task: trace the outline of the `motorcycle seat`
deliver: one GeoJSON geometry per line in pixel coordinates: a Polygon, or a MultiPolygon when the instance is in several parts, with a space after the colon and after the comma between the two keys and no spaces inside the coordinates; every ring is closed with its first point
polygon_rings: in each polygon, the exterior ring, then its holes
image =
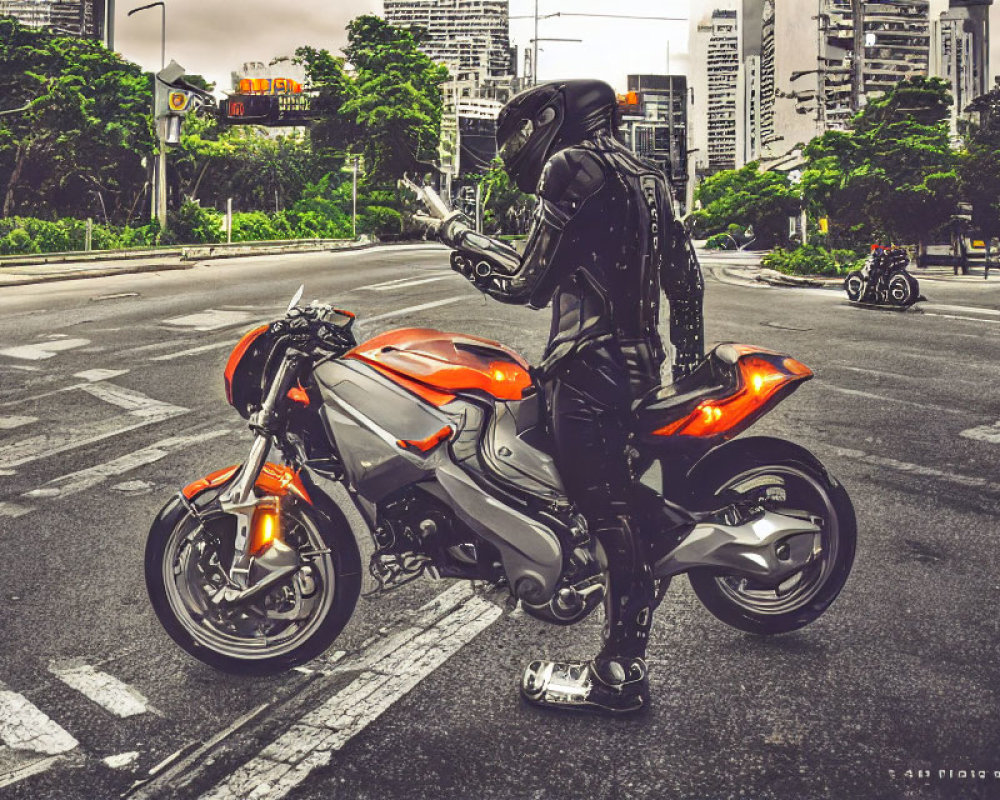
{"type": "Polygon", "coordinates": [[[675,382],[657,387],[635,401],[632,407],[638,430],[645,433],[661,428],[690,414],[702,401],[728,396],[737,389],[739,378],[736,366],[740,357],[753,351],[743,345],[721,344],[710,351],[699,365],[690,374],[675,382]]]}

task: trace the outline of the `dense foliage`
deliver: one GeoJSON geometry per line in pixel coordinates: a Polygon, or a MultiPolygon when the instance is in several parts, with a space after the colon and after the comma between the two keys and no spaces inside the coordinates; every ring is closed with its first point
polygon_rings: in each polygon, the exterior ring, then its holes
{"type": "Polygon", "coordinates": [[[295,53],[315,90],[316,121],[309,129],[280,135],[256,126],[225,126],[211,113],[186,116],[180,144],[169,148],[167,231],[143,224],[149,213],[148,183],[155,146],[151,120],[151,76],[94,42],[29,28],[0,17],[0,218],[7,218],[0,234],[0,248],[7,252],[38,252],[83,247],[83,217],[96,219],[93,246],[224,241],[221,211],[234,199],[233,240],[352,236],[352,179],[349,166],[355,155],[360,161],[357,232],[393,236],[406,235],[411,199],[399,195],[395,182],[404,174],[431,171],[440,137],[441,103],[440,86],[448,72],[421,52],[413,35],[371,15],[350,22],[344,57],[304,46],[295,53]]]}
{"type": "Polygon", "coordinates": [[[798,212],[800,201],[798,193],[786,174],[774,171],[761,171],[759,162],[752,162],[737,170],[721,171],[705,179],[697,188],[695,197],[703,207],[692,213],[689,220],[693,234],[698,238],[706,238],[714,234],[728,233],[730,226],[737,225],[739,229],[752,228],[759,246],[770,246],[784,242],[787,237],[788,217],[798,212]]]}
{"type": "Polygon", "coordinates": [[[142,159],[154,147],[150,123],[151,79],[136,65],[124,61],[97,42],[76,37],[55,35],[20,25],[11,18],[0,18],[0,110],[7,111],[0,118],[0,217],[22,214],[46,218],[65,216],[91,216],[104,222],[125,222],[137,217],[145,176],[142,159]]]}
{"type": "Polygon", "coordinates": [[[871,100],[854,120],[851,131],[830,131],[809,143],[804,150],[808,166],[802,177],[803,199],[813,211],[829,216],[832,241],[854,244],[878,240],[888,243],[916,244],[921,252],[931,236],[948,222],[956,210],[959,197],[958,157],[950,145],[948,114],[951,99],[945,81],[917,76],[901,81],[893,90],[871,100]]]}

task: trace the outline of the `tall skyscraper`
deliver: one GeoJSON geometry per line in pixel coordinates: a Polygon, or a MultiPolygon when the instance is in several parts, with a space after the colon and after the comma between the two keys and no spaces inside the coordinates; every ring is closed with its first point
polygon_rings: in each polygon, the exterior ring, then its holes
{"type": "Polygon", "coordinates": [[[954,103],[951,110],[951,127],[953,135],[960,133],[959,122],[970,117],[964,111],[973,99],[989,91],[990,38],[989,33],[989,13],[992,0],[950,0],[949,7],[931,18],[931,39],[930,74],[945,79],[950,85],[954,103]]]}
{"type": "Polygon", "coordinates": [[[48,28],[58,33],[75,35],[90,38],[103,39],[106,13],[106,0],[0,0],[0,16],[13,16],[27,26],[48,28]]]}
{"type": "Polygon", "coordinates": [[[384,0],[386,20],[395,26],[421,29],[426,37],[419,47],[434,61],[448,65],[453,75],[477,73],[479,83],[510,78],[512,73],[511,54],[509,38],[509,0],[384,0]]]}
{"type": "Polygon", "coordinates": [[[700,110],[696,117],[699,130],[695,130],[700,152],[696,162],[696,171],[709,174],[719,170],[735,168],[737,163],[737,100],[740,66],[739,21],[734,1],[728,7],[715,8],[707,19],[697,25],[696,48],[692,48],[692,56],[695,63],[701,65],[703,70],[695,90],[694,105],[700,110]]]}

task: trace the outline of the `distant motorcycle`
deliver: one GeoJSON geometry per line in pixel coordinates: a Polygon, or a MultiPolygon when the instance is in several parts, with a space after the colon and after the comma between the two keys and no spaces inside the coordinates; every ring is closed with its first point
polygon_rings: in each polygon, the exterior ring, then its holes
{"type": "Polygon", "coordinates": [[[863,268],[849,273],[845,279],[844,286],[848,299],[853,302],[868,303],[906,308],[914,304],[920,298],[919,283],[906,269],[910,259],[903,248],[874,247],[863,268]]]}

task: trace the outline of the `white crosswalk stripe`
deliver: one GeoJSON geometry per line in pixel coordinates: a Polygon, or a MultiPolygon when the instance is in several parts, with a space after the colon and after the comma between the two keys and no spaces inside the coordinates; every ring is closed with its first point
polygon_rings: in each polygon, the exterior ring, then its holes
{"type": "Polygon", "coordinates": [[[176,327],[189,328],[198,331],[211,331],[243,324],[254,318],[255,313],[249,311],[227,310],[208,309],[204,311],[164,320],[164,324],[176,327]]]}
{"type": "Polygon", "coordinates": [[[8,747],[18,750],[28,750],[38,753],[51,755],[68,752],[78,746],[77,740],[36,707],[22,695],[6,689],[0,689],[0,737],[8,747]]]}
{"type": "Polygon", "coordinates": [[[0,350],[0,356],[3,356],[25,360],[43,360],[51,358],[60,352],[81,347],[90,344],[90,340],[79,338],[63,338],[55,340],[7,348],[0,350]]]}
{"type": "Polygon", "coordinates": [[[313,769],[329,764],[333,755],[481,632],[491,625],[503,613],[498,607],[478,597],[472,597],[434,625],[424,630],[412,629],[411,639],[373,664],[333,697],[307,714],[258,755],[202,796],[202,800],[240,800],[253,797],[257,800],[279,800],[304,781],[313,769]]]}
{"type": "Polygon", "coordinates": [[[65,684],[76,690],[114,715],[122,718],[134,716],[145,713],[149,710],[147,700],[136,690],[106,673],[97,671],[90,665],[77,663],[63,664],[50,664],[50,671],[65,684]]]}

